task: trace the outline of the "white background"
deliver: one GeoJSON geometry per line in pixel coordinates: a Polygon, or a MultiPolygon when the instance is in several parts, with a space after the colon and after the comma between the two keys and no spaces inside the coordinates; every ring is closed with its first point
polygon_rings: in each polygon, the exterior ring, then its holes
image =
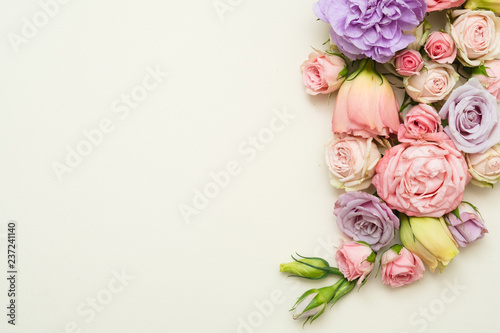
{"type": "Polygon", "coordinates": [[[498,217],[499,187],[491,190],[468,186],[465,197],[481,209],[491,234],[463,251],[442,274],[427,272],[423,281],[400,289],[385,287],[373,274],[363,289],[351,293],[315,322],[303,329],[301,322],[293,321],[288,311],[297,296],[308,289],[333,284],[335,277],[316,282],[294,280],[279,272],[279,263],[290,261],[290,254],[319,255],[331,260],[340,235],[331,212],[339,192],[330,187],[322,149],[329,132],[333,102],[323,96],[311,98],[303,92],[299,68],[313,46],[319,48],[328,37],[328,27],[313,16],[312,1],[222,0],[232,8],[219,15],[212,0],[183,1],[165,0],[75,0],[60,6],[53,16],[16,50],[8,37],[23,36],[22,27],[42,10],[36,0],[1,1],[0,6],[0,185],[0,276],[6,275],[6,228],[8,220],[18,221],[18,314],[16,327],[7,324],[7,280],[0,282],[0,331],[29,333],[100,332],[287,332],[364,331],[393,333],[495,331],[500,301],[498,258],[500,254],[498,217]],[[193,205],[194,193],[213,181],[209,173],[222,171],[233,160],[240,172],[191,219],[183,219],[178,207],[193,205]],[[141,84],[150,67],[170,74],[127,117],[113,112],[112,104],[141,84]],[[82,132],[96,129],[104,118],[114,126],[80,163],[58,179],[53,163],[66,163],[68,145],[73,150],[86,138],[82,132]],[[254,154],[247,151],[251,138],[265,132],[277,111],[293,115],[287,124],[254,154]],[[93,311],[89,302],[99,297],[105,304],[93,311]],[[121,284],[114,279],[117,274],[126,274],[129,280],[121,284]]]}

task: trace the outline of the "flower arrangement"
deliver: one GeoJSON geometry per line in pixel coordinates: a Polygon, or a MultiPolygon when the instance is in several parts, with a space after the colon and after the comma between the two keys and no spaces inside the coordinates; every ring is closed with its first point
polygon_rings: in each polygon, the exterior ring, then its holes
{"type": "Polygon", "coordinates": [[[467,183],[483,187],[492,187],[500,178],[500,18],[496,16],[500,9],[498,0],[320,0],[312,6],[316,17],[329,24],[330,38],[328,48],[323,51],[315,49],[301,67],[306,93],[313,95],[336,95],[332,119],[332,133],[326,144],[326,162],[332,187],[346,191],[336,201],[333,212],[338,228],[350,241],[341,241],[335,256],[338,267],[332,267],[325,259],[300,256],[292,262],[280,265],[280,270],[302,278],[318,280],[334,274],[340,278],[331,286],[306,291],[292,308],[293,318],[313,322],[325,311],[327,303],[334,304],[357,286],[362,287],[377,265],[383,285],[400,288],[422,279],[427,266],[430,271],[443,270],[463,248],[484,237],[488,231],[479,211],[473,204],[462,200],[467,183]],[[435,30],[427,20],[427,12],[445,12],[447,23],[442,31],[435,30]],[[400,105],[395,89],[404,89],[404,98],[400,105]]]}

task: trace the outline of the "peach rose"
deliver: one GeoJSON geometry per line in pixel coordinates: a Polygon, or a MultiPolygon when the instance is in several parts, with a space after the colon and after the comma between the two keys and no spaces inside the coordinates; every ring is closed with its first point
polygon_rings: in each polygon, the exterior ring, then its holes
{"type": "Polygon", "coordinates": [[[345,61],[340,56],[325,54],[317,50],[316,50],[310,54],[308,60],[301,65],[301,70],[303,74],[303,82],[306,88],[306,93],[311,95],[324,94],[328,94],[338,90],[345,79],[345,77],[340,73],[344,71],[347,73],[345,61]]]}
{"type": "Polygon", "coordinates": [[[326,162],[329,169],[330,177],[330,184],[334,187],[348,191],[365,189],[369,187],[371,183],[371,179],[375,173],[375,167],[382,156],[372,138],[364,138],[345,135],[335,135],[326,143],[326,162]]]}
{"type": "Polygon", "coordinates": [[[400,75],[405,76],[419,75],[419,73],[422,69],[424,67],[424,63],[420,53],[414,50],[407,49],[401,51],[397,53],[394,59],[395,63],[396,70],[400,75]]]}
{"type": "Polygon", "coordinates": [[[455,209],[462,200],[465,187],[471,177],[468,172],[467,164],[461,152],[456,149],[451,140],[444,140],[439,142],[433,142],[415,141],[411,143],[402,143],[386,151],[384,156],[377,165],[376,174],[372,180],[379,196],[391,209],[395,209],[410,216],[416,216],[439,217],[455,209]]]}
{"type": "Polygon", "coordinates": [[[397,133],[399,126],[399,103],[391,85],[384,76],[375,71],[375,63],[370,59],[363,59],[358,69],[348,77],[339,90],[332,119],[332,129],[333,133],[345,133],[366,138],[380,136],[388,137],[392,133],[397,133]]]}
{"type": "Polygon", "coordinates": [[[497,102],[500,102],[500,60],[490,60],[483,62],[486,69],[488,76],[475,74],[473,76],[477,78],[481,83],[497,100],[497,102]]]}
{"type": "Polygon", "coordinates": [[[490,11],[452,10],[453,24],[448,23],[446,29],[450,34],[457,46],[458,50],[458,58],[463,65],[472,67],[476,67],[480,65],[482,61],[494,59],[500,57],[500,18],[496,17],[494,13],[490,11]]]}
{"type": "Polygon", "coordinates": [[[395,245],[383,254],[381,259],[382,275],[382,284],[393,287],[399,287],[410,284],[423,278],[423,274],[425,270],[424,264],[420,258],[401,245],[395,245]]]}
{"type": "Polygon", "coordinates": [[[500,178],[500,144],[497,144],[484,153],[466,154],[465,157],[469,167],[469,171],[473,178],[471,182],[476,185],[483,187],[492,187],[500,178]]]}
{"type": "Polygon", "coordinates": [[[335,257],[340,271],[349,282],[359,278],[357,285],[360,286],[365,278],[370,274],[373,269],[376,255],[369,246],[355,241],[351,241],[347,242],[342,242],[336,253],[335,257]]]}
{"type": "Polygon", "coordinates": [[[406,90],[408,94],[412,99],[421,103],[428,104],[446,99],[451,92],[458,81],[459,76],[451,64],[441,64],[434,62],[429,62],[424,70],[420,74],[409,77],[405,77],[403,81],[406,90]]]}
{"type": "Polygon", "coordinates": [[[435,31],[430,34],[426,42],[425,46],[425,50],[429,57],[433,60],[439,63],[453,63],[456,57],[457,51],[456,45],[449,34],[442,32],[435,31]]]}
{"type": "Polygon", "coordinates": [[[447,9],[460,6],[466,1],[464,0],[427,0],[427,12],[438,11],[445,9],[447,9]]]}

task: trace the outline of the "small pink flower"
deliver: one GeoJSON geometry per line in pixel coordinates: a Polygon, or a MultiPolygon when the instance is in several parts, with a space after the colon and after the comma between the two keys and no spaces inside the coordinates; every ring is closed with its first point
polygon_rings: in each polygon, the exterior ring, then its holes
{"type": "Polygon", "coordinates": [[[397,53],[395,57],[395,64],[396,70],[400,75],[405,76],[419,75],[421,70],[424,66],[424,62],[419,52],[410,49],[406,49],[397,53]]]}
{"type": "Polygon", "coordinates": [[[427,12],[437,11],[441,11],[441,10],[460,6],[466,1],[464,0],[427,0],[427,12]]]}
{"type": "Polygon", "coordinates": [[[385,286],[398,287],[412,283],[423,278],[423,274],[425,270],[424,264],[420,258],[405,248],[401,246],[399,253],[395,252],[393,247],[384,253],[381,260],[382,274],[382,281],[385,286]]]}
{"type": "Polygon", "coordinates": [[[457,53],[457,49],[456,45],[449,34],[442,32],[436,32],[431,33],[428,38],[425,45],[425,50],[429,57],[433,60],[439,63],[453,63],[456,57],[457,53]]]}
{"type": "Polygon", "coordinates": [[[484,62],[484,65],[488,76],[476,74],[472,76],[477,78],[481,83],[497,100],[500,104],[500,60],[488,60],[484,62]]]}
{"type": "Polygon", "coordinates": [[[419,104],[410,109],[404,119],[404,124],[401,124],[398,133],[398,140],[401,142],[410,142],[416,140],[432,141],[449,140],[449,137],[443,132],[443,128],[441,124],[441,119],[436,110],[432,106],[425,104],[419,104]]]}
{"type": "Polygon", "coordinates": [[[369,246],[353,241],[342,242],[336,253],[336,260],[340,271],[349,282],[359,278],[357,285],[360,286],[365,278],[370,274],[373,269],[374,254],[375,254],[369,246]],[[369,261],[368,258],[373,259],[373,261],[369,261]]]}
{"type": "Polygon", "coordinates": [[[303,75],[303,82],[306,88],[306,93],[311,95],[324,94],[329,94],[339,89],[345,78],[340,75],[340,72],[346,68],[346,63],[341,57],[334,55],[324,54],[321,52],[316,50],[309,55],[309,59],[302,64],[301,68],[303,75]]]}

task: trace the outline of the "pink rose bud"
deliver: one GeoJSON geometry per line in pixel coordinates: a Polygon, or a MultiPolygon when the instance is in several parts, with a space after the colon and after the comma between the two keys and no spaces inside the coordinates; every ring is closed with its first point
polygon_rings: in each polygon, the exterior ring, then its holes
{"type": "Polygon", "coordinates": [[[400,75],[405,76],[419,75],[421,70],[424,66],[424,62],[419,52],[410,49],[406,49],[397,53],[395,57],[395,64],[396,70],[400,75]]]}
{"type": "Polygon", "coordinates": [[[443,132],[443,128],[441,124],[441,119],[436,110],[436,109],[429,105],[425,104],[420,104],[411,108],[404,119],[404,124],[401,124],[398,133],[398,140],[401,142],[410,142],[415,140],[434,141],[449,140],[449,137],[443,132]]]}
{"type": "Polygon", "coordinates": [[[395,287],[399,287],[410,284],[423,278],[423,274],[425,270],[424,264],[420,258],[401,245],[395,245],[382,255],[381,263],[382,271],[382,281],[384,285],[395,287]]]}
{"type": "Polygon", "coordinates": [[[457,48],[454,42],[449,34],[442,32],[436,32],[431,33],[428,38],[425,45],[425,50],[429,57],[433,60],[439,63],[453,63],[456,57],[457,53],[457,48]]]}
{"type": "Polygon", "coordinates": [[[475,74],[473,76],[477,78],[480,82],[487,90],[490,93],[496,98],[500,104],[500,60],[491,60],[483,62],[486,69],[488,76],[475,74]]]}
{"type": "Polygon", "coordinates": [[[340,56],[325,54],[316,50],[309,55],[309,59],[302,64],[301,68],[303,75],[303,81],[306,88],[306,93],[311,95],[324,94],[328,94],[338,90],[345,79],[344,75],[347,73],[347,69],[345,61],[340,56]]]}
{"type": "Polygon", "coordinates": [[[361,286],[365,278],[370,274],[373,269],[376,255],[369,246],[361,242],[350,241],[348,242],[342,242],[336,253],[336,260],[340,271],[349,282],[359,278],[357,285],[361,286]]]}

